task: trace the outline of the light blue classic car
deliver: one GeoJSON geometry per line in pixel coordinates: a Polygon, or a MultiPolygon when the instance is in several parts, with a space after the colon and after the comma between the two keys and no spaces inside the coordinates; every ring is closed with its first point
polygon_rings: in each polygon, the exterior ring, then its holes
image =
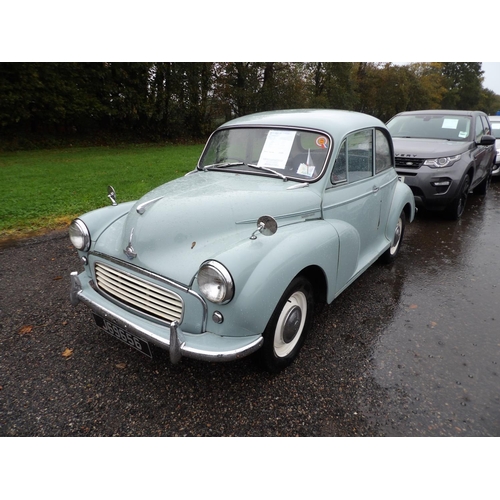
{"type": "Polygon", "coordinates": [[[415,212],[414,197],[408,186],[397,179],[391,135],[380,120],[361,113],[332,110],[291,110],[253,114],[227,122],[212,133],[195,170],[183,177],[156,188],[137,201],[116,204],[115,189],[108,187],[111,205],[83,215],[72,222],[69,231],[72,243],[77,249],[85,270],[71,273],[71,303],[84,302],[92,311],[97,325],[145,355],[151,355],[150,343],[168,350],[173,364],[183,356],[210,361],[233,360],[256,352],[269,371],[279,371],[295,360],[310,327],[315,302],[330,303],[379,257],[390,263],[399,253],[406,223],[413,220],[415,212]]]}

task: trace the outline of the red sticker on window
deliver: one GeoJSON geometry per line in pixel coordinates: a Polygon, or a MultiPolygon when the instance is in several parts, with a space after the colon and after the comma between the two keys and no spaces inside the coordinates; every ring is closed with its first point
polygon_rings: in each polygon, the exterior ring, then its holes
{"type": "Polygon", "coordinates": [[[321,136],[316,139],[316,145],[320,147],[321,148],[327,148],[328,144],[328,142],[326,138],[322,136],[321,136]]]}

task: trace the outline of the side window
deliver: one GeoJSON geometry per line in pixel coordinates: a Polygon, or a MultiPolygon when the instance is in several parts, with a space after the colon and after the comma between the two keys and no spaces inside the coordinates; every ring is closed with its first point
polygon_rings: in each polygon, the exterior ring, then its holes
{"type": "Polygon", "coordinates": [[[372,128],[367,130],[362,130],[349,135],[347,139],[347,159],[348,181],[353,182],[373,176],[373,132],[372,128]]]}
{"type": "MultiPolygon", "coordinates": [[[[342,143],[333,167],[331,178],[331,183],[335,185],[341,183],[348,181],[350,183],[373,176],[373,130],[369,129],[356,132],[348,136],[342,143]]],[[[389,146],[386,139],[386,147],[389,146]]],[[[389,163],[390,161],[390,153],[389,155],[389,163]]]]}
{"type": "Polygon", "coordinates": [[[336,184],[344,182],[347,180],[347,144],[345,139],[341,146],[332,171],[331,180],[331,184],[336,184]]]}
{"type": "Polygon", "coordinates": [[[486,117],[481,115],[481,118],[483,122],[483,126],[484,128],[485,134],[490,135],[491,135],[491,129],[487,118],[486,117]]]}
{"type": "Polygon", "coordinates": [[[375,137],[375,173],[381,172],[393,166],[393,161],[391,148],[388,139],[384,133],[380,130],[376,130],[375,137]]]}
{"type": "Polygon", "coordinates": [[[479,114],[476,118],[475,136],[475,140],[478,144],[480,142],[482,137],[484,134],[484,130],[483,123],[479,114]]]}

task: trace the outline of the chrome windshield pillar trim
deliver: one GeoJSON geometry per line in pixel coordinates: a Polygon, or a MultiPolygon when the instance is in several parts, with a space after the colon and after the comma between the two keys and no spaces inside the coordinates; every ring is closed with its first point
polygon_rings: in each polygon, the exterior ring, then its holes
{"type": "Polygon", "coordinates": [[[71,272],[70,277],[71,281],[70,288],[70,301],[73,306],[79,305],[78,304],[80,300],[78,295],[82,292],[82,288],[80,280],[78,276],[78,272],[74,271],[76,272],[71,272]]]}

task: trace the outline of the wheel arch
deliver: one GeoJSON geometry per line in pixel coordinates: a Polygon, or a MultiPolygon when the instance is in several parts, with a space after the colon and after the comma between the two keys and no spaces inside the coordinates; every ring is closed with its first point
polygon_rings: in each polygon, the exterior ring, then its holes
{"type": "Polygon", "coordinates": [[[319,265],[313,265],[309,266],[298,273],[296,277],[302,275],[310,282],[312,286],[315,303],[327,303],[327,297],[328,283],[326,275],[324,271],[319,265]]]}

